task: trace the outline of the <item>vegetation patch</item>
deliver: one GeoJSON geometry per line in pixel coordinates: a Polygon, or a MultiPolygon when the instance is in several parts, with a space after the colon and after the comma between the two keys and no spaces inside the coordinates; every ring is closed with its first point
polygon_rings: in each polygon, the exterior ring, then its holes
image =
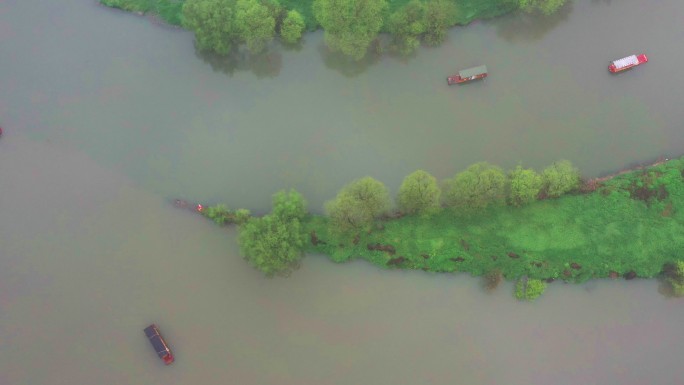
{"type": "MultiPolygon", "coordinates": [[[[484,179],[494,181],[487,204],[477,204],[477,211],[459,206],[445,207],[428,215],[386,215],[372,219],[376,226],[365,223],[363,230],[351,228],[344,232],[336,231],[331,218],[324,216],[309,216],[304,224],[307,232],[316,234],[316,242],[306,243],[307,252],[327,254],[337,263],[360,257],[382,268],[397,267],[442,272],[466,272],[475,276],[484,276],[485,287],[495,287],[499,279],[518,280],[526,276],[526,293],[538,293],[537,289],[530,291],[530,281],[535,285],[559,279],[569,282],[582,282],[594,278],[618,278],[657,277],[665,264],[678,262],[684,242],[684,181],[681,177],[684,163],[680,158],[647,169],[625,173],[614,178],[601,181],[593,192],[585,193],[577,186],[567,194],[555,199],[546,198],[525,205],[501,204],[499,177],[484,179]],[[641,183],[655,193],[647,200],[633,198],[633,186],[641,183]],[[649,175],[648,184],[644,184],[644,175],[649,175]]],[[[678,279],[669,278],[670,284],[682,293],[678,279]]],[[[477,166],[486,176],[493,168],[477,166]]],[[[472,208],[474,196],[466,194],[465,198],[472,208]]]]}

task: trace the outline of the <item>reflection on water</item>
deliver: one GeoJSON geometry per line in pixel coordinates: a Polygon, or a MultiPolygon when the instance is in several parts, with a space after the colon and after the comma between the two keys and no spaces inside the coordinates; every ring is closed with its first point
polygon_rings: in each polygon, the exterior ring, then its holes
{"type": "Polygon", "coordinates": [[[497,29],[497,35],[509,42],[526,42],[538,40],[542,38],[549,32],[556,28],[558,25],[567,21],[573,10],[573,6],[572,2],[568,2],[552,15],[546,16],[536,13],[531,14],[524,12],[517,12],[488,22],[496,25],[497,29]]]}
{"type": "Polygon", "coordinates": [[[195,48],[195,55],[203,61],[209,64],[214,71],[223,73],[232,76],[235,71],[250,71],[258,78],[270,78],[278,76],[280,72],[282,64],[282,55],[274,48],[269,49],[261,53],[253,54],[243,50],[236,50],[227,55],[221,55],[211,52],[205,51],[201,51],[195,48]]]}

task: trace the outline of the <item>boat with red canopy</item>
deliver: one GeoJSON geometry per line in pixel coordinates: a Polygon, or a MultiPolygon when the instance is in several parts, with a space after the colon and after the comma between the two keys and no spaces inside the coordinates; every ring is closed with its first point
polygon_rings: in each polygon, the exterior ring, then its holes
{"type": "Polygon", "coordinates": [[[453,75],[447,77],[447,81],[448,85],[450,85],[469,82],[474,80],[483,79],[488,76],[487,68],[484,64],[479,66],[470,68],[459,71],[458,74],[453,75]]]}
{"type": "Polygon", "coordinates": [[[155,350],[159,357],[167,365],[173,363],[175,359],[169,347],[163,337],[162,337],[156,324],[153,324],[144,329],[145,334],[155,350]]]}
{"type": "Polygon", "coordinates": [[[639,55],[631,55],[611,62],[608,68],[611,73],[617,73],[634,67],[642,64],[648,62],[648,58],[644,53],[639,55]]]}

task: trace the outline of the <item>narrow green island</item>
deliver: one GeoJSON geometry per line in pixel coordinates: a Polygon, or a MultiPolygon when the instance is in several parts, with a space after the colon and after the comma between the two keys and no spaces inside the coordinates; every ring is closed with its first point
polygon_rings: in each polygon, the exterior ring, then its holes
{"type": "Polygon", "coordinates": [[[583,179],[569,161],[556,162],[540,172],[519,166],[507,172],[496,166],[484,162],[472,165],[452,178],[439,182],[427,172],[419,170],[405,177],[393,203],[386,186],[369,176],[352,182],[325,204],[325,215],[313,215],[307,212],[305,199],[295,190],[277,192],[274,196],[272,213],[255,218],[245,209],[233,211],[222,205],[204,208],[201,213],[220,224],[239,224],[239,243],[245,259],[267,275],[288,275],[298,267],[304,254],[324,254],[340,264],[354,259],[363,259],[383,269],[412,269],[440,273],[465,273],[483,277],[484,286],[491,290],[503,280],[516,281],[516,297],[531,300],[543,293],[546,284],[556,280],[578,283],[597,278],[662,278],[670,295],[684,295],[684,157],[673,160],[660,160],[652,164],[602,178],[583,179]]]}

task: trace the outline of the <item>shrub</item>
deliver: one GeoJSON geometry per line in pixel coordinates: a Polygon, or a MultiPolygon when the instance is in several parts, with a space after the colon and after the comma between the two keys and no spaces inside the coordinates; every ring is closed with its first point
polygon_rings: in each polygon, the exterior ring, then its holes
{"type": "Polygon", "coordinates": [[[287,15],[282,24],[280,31],[280,35],[282,39],[285,43],[291,44],[297,42],[301,37],[305,27],[305,24],[303,16],[295,10],[290,10],[292,11],[288,11],[287,15]]]}
{"type": "Polygon", "coordinates": [[[305,244],[305,237],[303,228],[298,220],[285,221],[275,216],[267,215],[261,218],[251,218],[241,227],[238,239],[241,252],[245,259],[267,276],[286,275],[299,266],[299,262],[303,255],[303,248],[305,244]]]}
{"type": "Polygon", "coordinates": [[[392,37],[392,41],[391,48],[402,54],[407,55],[413,52],[420,44],[420,37],[425,31],[424,4],[418,0],[413,0],[391,15],[388,22],[388,30],[392,37]]]}
{"type": "Polygon", "coordinates": [[[183,15],[183,26],[188,29],[194,32],[196,45],[199,50],[213,51],[219,54],[225,55],[230,52],[232,45],[236,39],[239,32],[234,24],[233,0],[187,0],[184,4],[182,9],[183,15]]]}
{"type": "Polygon", "coordinates": [[[533,170],[531,169],[524,169],[520,166],[517,166],[516,169],[509,173],[509,193],[508,195],[510,204],[516,206],[521,206],[532,202],[536,199],[543,184],[542,177],[533,170]]]}
{"type": "Polygon", "coordinates": [[[666,280],[671,287],[673,295],[679,297],[684,296],[684,261],[680,260],[666,267],[666,280]]]}
{"type": "Polygon", "coordinates": [[[370,177],[365,177],[349,184],[343,188],[333,200],[326,202],[325,207],[326,214],[330,217],[332,226],[338,231],[356,230],[367,227],[371,224],[374,219],[388,211],[390,207],[390,201],[389,194],[384,184],[370,177]]]}
{"type": "Polygon", "coordinates": [[[506,177],[502,169],[485,162],[481,162],[470,166],[464,171],[458,174],[451,180],[446,182],[445,201],[449,206],[458,206],[462,208],[472,208],[479,209],[484,208],[491,204],[497,204],[503,202],[505,195],[506,177]]]}
{"type": "Polygon", "coordinates": [[[544,281],[537,279],[531,279],[523,278],[517,281],[515,291],[515,295],[517,299],[531,301],[535,299],[541,295],[545,291],[546,285],[544,281]]]}
{"type": "Polygon", "coordinates": [[[446,38],[447,30],[450,25],[451,20],[455,17],[456,9],[454,3],[446,0],[431,0],[426,3],[425,8],[424,26],[425,32],[423,36],[425,42],[430,45],[437,45],[443,42],[446,38]]]}
{"type": "Polygon", "coordinates": [[[400,210],[410,214],[428,214],[437,211],[439,207],[441,192],[435,177],[423,170],[417,170],[405,178],[400,187],[397,197],[397,205],[400,210]]]}
{"type": "Polygon", "coordinates": [[[547,196],[553,198],[558,197],[579,187],[581,180],[579,171],[574,167],[570,161],[565,160],[561,160],[546,168],[542,173],[542,177],[547,196]]]}
{"type": "Polygon", "coordinates": [[[282,190],[273,195],[272,201],[273,207],[272,214],[275,216],[287,221],[294,219],[302,220],[307,215],[306,202],[301,194],[292,188],[288,193],[282,190]]]}
{"type": "Polygon", "coordinates": [[[239,209],[235,211],[234,216],[234,222],[239,225],[241,225],[245,223],[250,219],[251,215],[250,211],[246,209],[239,209]]]}
{"type": "Polygon", "coordinates": [[[223,225],[227,223],[232,223],[234,219],[233,213],[228,209],[228,207],[222,204],[217,204],[219,205],[206,207],[200,212],[206,217],[212,219],[215,223],[219,225],[223,225]]]}

